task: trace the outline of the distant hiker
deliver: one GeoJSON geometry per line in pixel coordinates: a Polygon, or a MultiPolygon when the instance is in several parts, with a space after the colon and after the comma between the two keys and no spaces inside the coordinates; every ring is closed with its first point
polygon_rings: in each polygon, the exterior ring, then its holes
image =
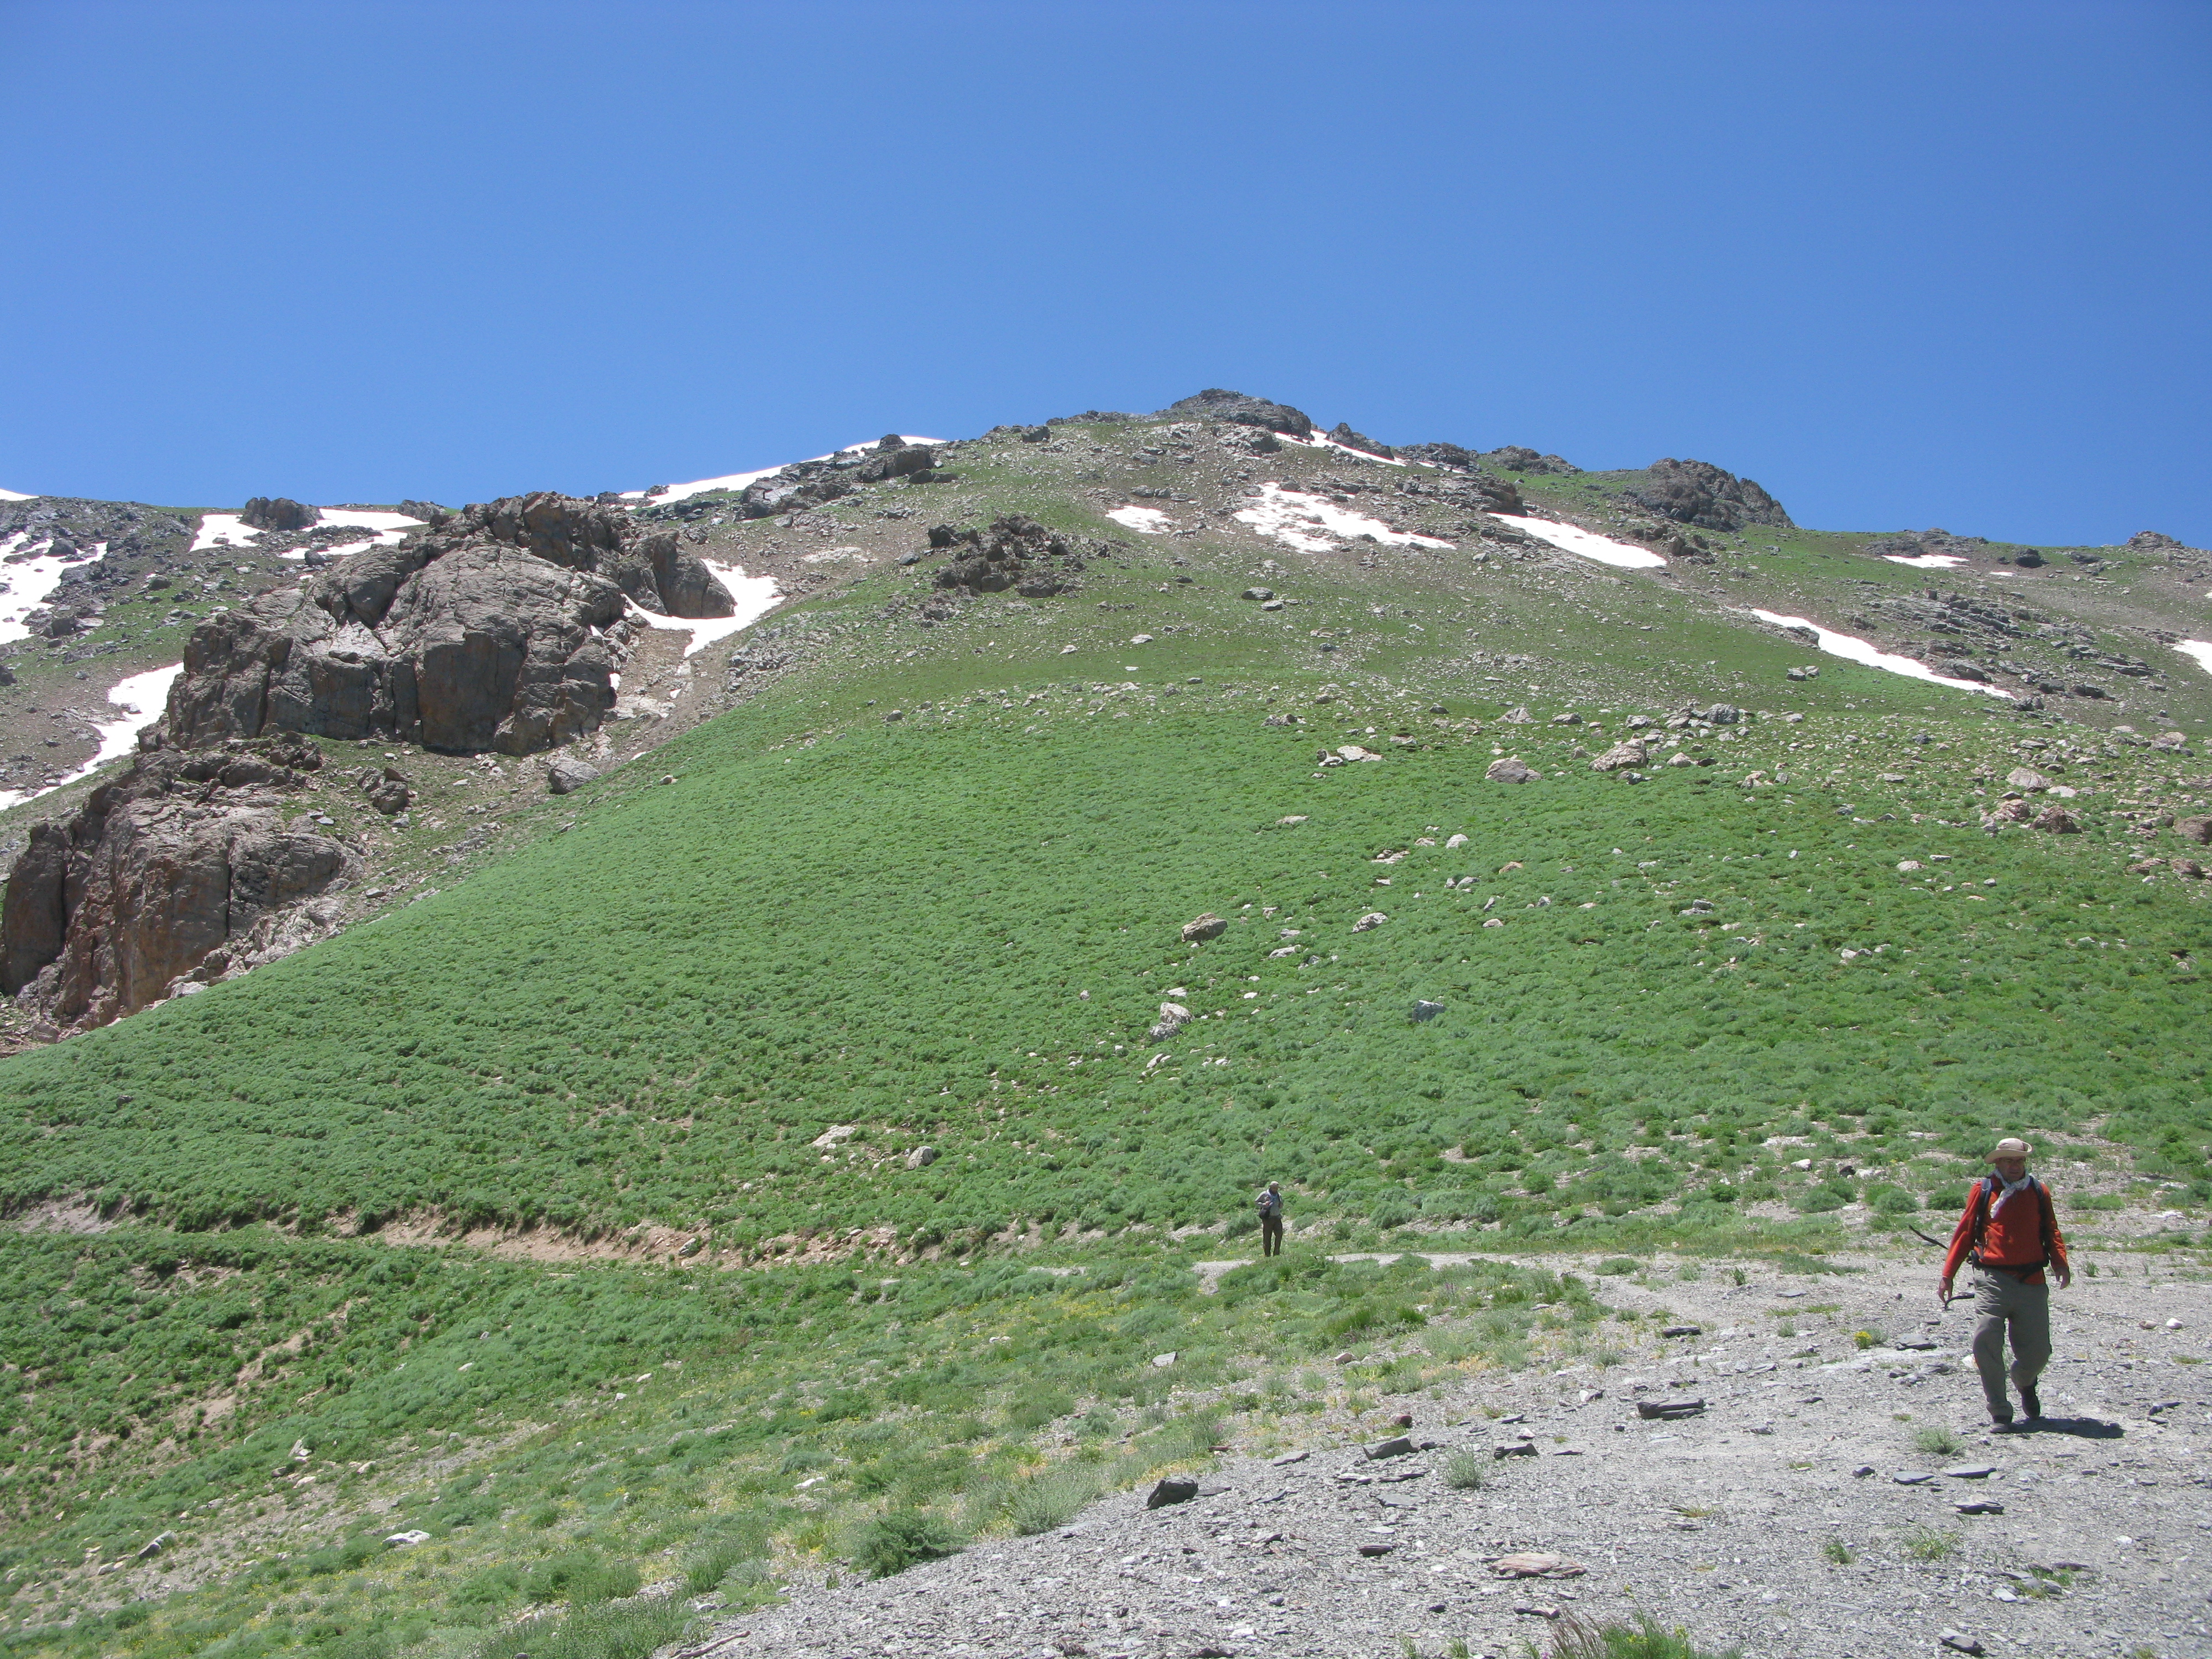
{"type": "Polygon", "coordinates": [[[2013,1432],[2014,1414],[2006,1391],[2005,1344],[2008,1330],[2014,1358],[2009,1376],[2021,1397],[2028,1425],[2043,1417],[2037,1382],[2051,1352],[2048,1288],[2042,1270],[2051,1266],[2062,1289],[2070,1284],[2070,1267],[2049,1191],[2027,1171],[2031,1148],[2021,1139],[2006,1138],[1989,1155],[1994,1173],[1976,1182],[1951,1242],[1942,1270],[1940,1292],[1947,1305],[1962,1260],[1978,1269],[1973,1352],[1991,1419],[1998,1432],[2013,1432]]]}
{"type": "Polygon", "coordinates": [[[1261,1224],[1263,1255],[1268,1256],[1279,1255],[1282,1252],[1284,1231],[1284,1203],[1279,1183],[1271,1182],[1255,1200],[1261,1224]]]}

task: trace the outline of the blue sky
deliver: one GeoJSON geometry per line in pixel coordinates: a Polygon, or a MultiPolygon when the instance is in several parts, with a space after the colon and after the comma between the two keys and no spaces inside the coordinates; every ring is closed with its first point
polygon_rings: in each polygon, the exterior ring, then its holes
{"type": "Polygon", "coordinates": [[[951,436],[1091,408],[1149,410],[1206,385],[1261,392],[1389,441],[1534,445],[1595,469],[1691,455],[1759,478],[1806,524],[2101,544],[2148,527],[2211,544],[2212,5],[1337,3],[827,4],[248,4],[0,0],[0,220],[1,486],[204,506],[277,492],[329,503],[637,487],[772,464],[893,429],[951,436]]]}

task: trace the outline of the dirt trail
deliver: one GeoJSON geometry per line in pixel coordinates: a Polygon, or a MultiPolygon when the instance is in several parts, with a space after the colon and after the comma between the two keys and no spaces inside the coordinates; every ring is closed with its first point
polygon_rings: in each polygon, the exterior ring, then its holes
{"type": "Polygon", "coordinates": [[[2203,1490],[2212,1480],[2212,1383],[2203,1370],[2212,1292],[2138,1256],[2053,1298],[2057,1352],[2043,1391],[2051,1421],[2036,1435],[1989,1436],[1970,1358],[1971,1306],[1938,1309],[1929,1260],[1829,1259],[1843,1272],[1811,1278],[1752,1267],[1740,1286],[1723,1271],[1690,1283],[1601,1280],[1603,1300],[1701,1328],[1612,1366],[1475,1374],[1421,1395],[1387,1398],[1359,1426],[1365,1440],[1391,1434],[1386,1413],[1411,1411],[1420,1454],[1373,1462],[1346,1438],[1315,1442],[1295,1463],[1231,1455],[1205,1478],[1198,1500],[1147,1513],[1138,1492],[1103,1500],[1062,1532],[1030,1539],[981,1539],[963,1556],[839,1590],[795,1585],[790,1604],[718,1630],[702,1656],[972,1656],[983,1659],[1308,1656],[1440,1656],[1458,1638],[1475,1654],[1504,1655],[1550,1627],[1542,1608],[1608,1620],[1649,1612],[1716,1649],[1740,1644],[1751,1659],[1933,1654],[1948,1629],[2001,1654],[2212,1656],[2212,1528],[2203,1490]],[[1487,1560],[1526,1548],[1559,1552],[1588,1570],[1559,1581],[1500,1579],[1487,1560]],[[1635,1401],[1702,1397],[1702,1413],[1677,1420],[1640,1419],[1635,1401]],[[1450,1488],[1446,1460],[1472,1449],[1488,1478],[1480,1491],[1450,1488]],[[1958,1436],[1959,1452],[1919,1450],[1916,1433],[1942,1427],[1958,1436]]]}

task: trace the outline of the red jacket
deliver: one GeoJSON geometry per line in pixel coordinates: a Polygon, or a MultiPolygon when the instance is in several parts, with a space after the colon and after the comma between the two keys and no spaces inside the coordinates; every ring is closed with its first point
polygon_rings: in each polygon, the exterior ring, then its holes
{"type": "Polygon", "coordinates": [[[1949,1245],[1942,1275],[1950,1282],[1970,1255],[1978,1267],[2008,1269],[2024,1284],[2043,1284],[2042,1268],[2046,1261],[2067,1267],[2066,1249],[2049,1192],[2040,1182],[2030,1176],[2027,1186],[1990,1214],[1990,1206],[2002,1188],[1994,1176],[1977,1180],[1949,1245]]]}

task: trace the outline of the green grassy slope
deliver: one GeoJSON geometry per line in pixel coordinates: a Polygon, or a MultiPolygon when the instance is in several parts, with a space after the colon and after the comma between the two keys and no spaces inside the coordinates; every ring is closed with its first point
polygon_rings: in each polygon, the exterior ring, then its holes
{"type": "MultiPolygon", "coordinates": [[[[1545,1212],[1718,1188],[1734,1168],[1708,1155],[1721,1130],[1863,1119],[1940,1132],[1961,1152],[1993,1126],[2075,1130],[2093,1117],[2180,1127],[2200,1094],[2194,907],[2179,888],[2129,881],[2100,844],[1847,817],[1824,795],[1711,781],[1790,761],[1765,728],[1730,745],[1729,767],[1667,769],[1634,787],[1574,764],[1518,788],[1481,781],[1491,746],[1451,740],[1315,775],[1310,734],[1261,726],[1257,700],[1182,696],[1133,714],[1059,696],[793,749],[748,740],[776,711],[741,714],[659,754],[678,782],[611,791],[579,823],[443,895],[253,976],[9,1065],[9,1202],[84,1192],[188,1228],[262,1217],[366,1226],[428,1208],[465,1224],[617,1228],[653,1219],[747,1251],[774,1237],[882,1226],[914,1243],[1030,1223],[1206,1223],[1239,1209],[1250,1182],[1276,1174],[1339,1208],[1404,1201],[1494,1219],[1534,1164],[1568,1182],[1545,1212]],[[1145,1031],[1175,989],[1204,1018],[1157,1046],[1145,1031]],[[1176,928],[1207,908],[1234,919],[1222,939],[1193,951],[1176,928]],[[835,1123],[864,1134],[827,1153],[809,1144],[835,1123]],[[1410,1026],[1416,998],[1444,1002],[1443,1018],[1410,1026]],[[926,1141],[944,1156],[909,1171],[902,1155],[926,1141]],[[1464,1146],[1474,1164],[1439,1170],[1436,1155],[1464,1146]]],[[[1522,745],[1547,770],[1559,739],[1522,745]]]]}

